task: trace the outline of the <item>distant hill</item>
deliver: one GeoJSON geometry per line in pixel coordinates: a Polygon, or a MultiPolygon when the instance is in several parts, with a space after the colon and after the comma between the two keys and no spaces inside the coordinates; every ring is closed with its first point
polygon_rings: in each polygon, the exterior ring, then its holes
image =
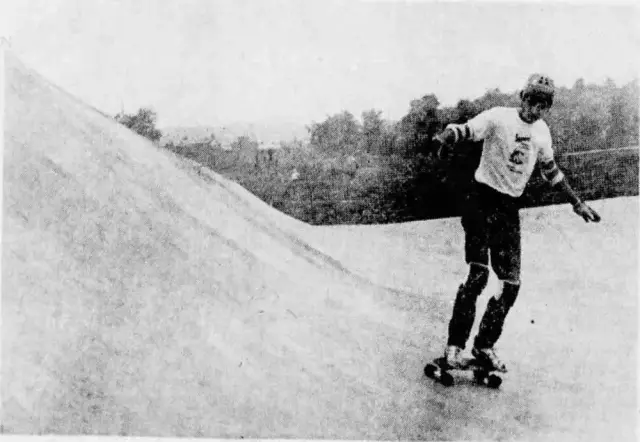
{"type": "Polygon", "coordinates": [[[308,132],[305,125],[299,123],[277,122],[248,123],[244,122],[236,122],[222,126],[185,126],[179,127],[175,126],[159,128],[163,134],[160,144],[163,145],[169,142],[177,143],[185,139],[192,141],[207,139],[213,134],[218,141],[224,146],[230,144],[242,135],[248,136],[252,139],[261,141],[265,143],[275,143],[291,141],[295,138],[304,140],[308,138],[308,132]]]}

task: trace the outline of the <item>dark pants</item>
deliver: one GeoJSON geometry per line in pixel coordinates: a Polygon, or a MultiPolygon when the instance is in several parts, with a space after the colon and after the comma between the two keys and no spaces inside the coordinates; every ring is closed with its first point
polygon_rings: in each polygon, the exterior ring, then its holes
{"type": "Polygon", "coordinates": [[[481,322],[479,332],[473,344],[479,348],[492,347],[501,335],[505,319],[517,296],[520,284],[521,246],[519,212],[517,199],[496,191],[485,185],[476,182],[468,197],[466,209],[462,216],[462,224],[465,234],[465,259],[469,266],[469,274],[465,283],[460,286],[457,293],[449,328],[448,344],[465,348],[475,317],[477,299],[487,285],[490,265],[502,283],[502,292],[491,298],[481,322]]]}

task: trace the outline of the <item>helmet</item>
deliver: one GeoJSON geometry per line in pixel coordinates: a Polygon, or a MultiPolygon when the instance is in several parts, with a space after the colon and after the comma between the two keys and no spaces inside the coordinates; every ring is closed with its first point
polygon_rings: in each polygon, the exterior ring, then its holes
{"type": "Polygon", "coordinates": [[[536,73],[529,76],[520,94],[521,98],[524,99],[528,96],[536,96],[547,100],[551,106],[555,91],[554,81],[549,77],[545,75],[536,73]]]}

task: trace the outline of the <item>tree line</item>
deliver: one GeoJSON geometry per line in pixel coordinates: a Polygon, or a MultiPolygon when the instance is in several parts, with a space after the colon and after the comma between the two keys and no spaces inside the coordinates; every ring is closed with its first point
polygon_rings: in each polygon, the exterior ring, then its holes
{"type": "MultiPolygon", "coordinates": [[[[427,94],[410,101],[406,114],[396,122],[384,119],[380,110],[370,109],[362,112],[359,118],[346,110],[307,125],[309,139],[281,142],[278,149],[262,149],[257,140],[241,135],[225,149],[212,133],[207,138],[165,144],[165,148],[195,161],[238,182],[267,203],[292,216],[312,224],[362,224],[397,222],[459,215],[481,153],[481,143],[470,142],[460,146],[448,158],[437,158],[431,137],[450,123],[464,123],[486,109],[497,106],[519,106],[518,92],[506,93],[494,88],[474,100],[462,99],[454,106],[442,106],[435,94],[427,94]]],[[[545,119],[550,127],[558,163],[583,198],[596,199],[638,194],[638,169],[639,119],[637,103],[640,97],[637,79],[618,88],[610,79],[601,84],[587,84],[580,78],[571,88],[558,87],[553,106],[545,119]]],[[[562,195],[552,192],[536,170],[522,200],[523,207],[564,203],[562,195]]],[[[162,134],[155,128],[155,113],[142,108],[136,115],[117,115],[115,119],[156,143],[162,134]]]]}

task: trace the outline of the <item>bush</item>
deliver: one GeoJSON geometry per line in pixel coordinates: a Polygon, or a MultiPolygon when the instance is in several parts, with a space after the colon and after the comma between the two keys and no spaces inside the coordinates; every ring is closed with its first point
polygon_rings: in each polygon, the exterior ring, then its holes
{"type": "MultiPolygon", "coordinates": [[[[362,113],[362,123],[348,112],[339,113],[309,127],[310,144],[295,140],[270,151],[259,150],[249,138],[239,138],[229,151],[222,150],[212,139],[205,142],[174,146],[169,148],[237,181],[254,194],[283,212],[310,224],[373,224],[455,216],[459,215],[480,158],[482,143],[469,143],[457,147],[453,156],[440,160],[433,154],[432,135],[450,123],[462,123],[492,106],[513,106],[518,104],[518,93],[507,94],[494,89],[474,101],[462,100],[454,107],[440,109],[436,96],[428,95],[412,101],[407,114],[399,122],[383,121],[380,111],[373,109],[362,113]]],[[[548,118],[558,162],[573,186],[583,197],[592,199],[638,194],[638,149],[605,150],[628,143],[638,146],[638,85],[636,81],[617,89],[609,82],[603,86],[589,85],[579,82],[570,89],[560,88],[548,118]]],[[[564,203],[563,195],[552,191],[536,170],[522,200],[524,207],[564,203]]]]}

